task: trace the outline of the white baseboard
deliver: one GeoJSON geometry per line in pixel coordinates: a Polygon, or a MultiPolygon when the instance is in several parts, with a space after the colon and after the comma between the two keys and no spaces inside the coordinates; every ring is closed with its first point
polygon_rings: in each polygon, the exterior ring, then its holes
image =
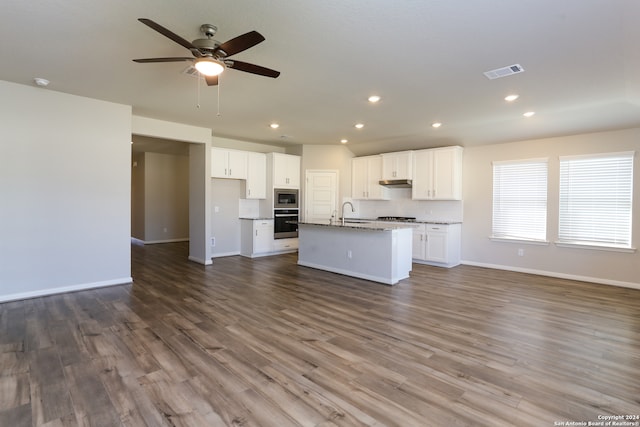
{"type": "Polygon", "coordinates": [[[640,289],[640,283],[625,282],[607,279],[585,276],[576,275],[540,270],[515,267],[509,266],[475,262],[469,261],[462,261],[460,264],[487,268],[525,273],[557,278],[607,285],[636,289],[640,289]]]}
{"type": "Polygon", "coordinates": [[[188,258],[188,260],[194,262],[204,265],[212,265],[213,263],[214,262],[210,259],[201,259],[190,255],[188,258]]]}
{"type": "Polygon", "coordinates": [[[234,252],[230,252],[218,253],[212,254],[212,258],[216,258],[223,257],[231,256],[240,255],[240,251],[232,251],[234,252]]]}
{"type": "Polygon", "coordinates": [[[144,240],[135,239],[137,240],[143,244],[147,245],[150,244],[156,244],[169,243],[182,242],[189,241],[189,238],[177,238],[175,239],[155,240],[150,240],[142,241],[144,240]]]}
{"type": "Polygon", "coordinates": [[[80,291],[105,287],[132,283],[133,281],[132,277],[125,277],[127,278],[122,278],[90,283],[53,288],[14,294],[4,295],[0,295],[0,303],[5,302],[21,300],[46,296],[70,292],[80,291]]]}

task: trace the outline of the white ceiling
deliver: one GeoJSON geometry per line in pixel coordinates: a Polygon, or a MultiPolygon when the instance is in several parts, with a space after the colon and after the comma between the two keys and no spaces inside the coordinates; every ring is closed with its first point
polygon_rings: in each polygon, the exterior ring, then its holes
{"type": "Polygon", "coordinates": [[[328,0],[318,1],[196,0],[177,2],[150,0],[112,0],[99,2],[82,0],[4,0],[0,17],[0,79],[31,85],[35,76],[51,80],[47,89],[131,105],[136,115],[212,128],[215,135],[271,144],[338,144],[341,138],[349,139],[348,147],[357,155],[456,144],[468,146],[640,126],[640,0],[328,0]],[[282,71],[277,80],[228,69],[221,77],[220,88],[199,86],[197,79],[181,73],[189,63],[136,64],[132,58],[191,56],[187,50],[137,21],[141,16],[153,20],[189,41],[200,37],[199,26],[207,22],[218,27],[216,39],[222,42],[254,29],[266,37],[266,41],[232,58],[282,71]],[[482,72],[514,64],[522,65],[526,72],[490,81],[482,72]],[[383,101],[373,106],[366,101],[370,94],[379,94],[383,101]],[[521,97],[509,105],[502,98],[513,91],[521,97]],[[529,109],[538,113],[528,120],[521,115],[529,109]],[[429,126],[436,120],[444,123],[438,130],[429,126]],[[275,131],[268,126],[275,120],[282,126],[275,131]],[[358,121],[366,125],[361,131],[353,127],[358,121]]]}

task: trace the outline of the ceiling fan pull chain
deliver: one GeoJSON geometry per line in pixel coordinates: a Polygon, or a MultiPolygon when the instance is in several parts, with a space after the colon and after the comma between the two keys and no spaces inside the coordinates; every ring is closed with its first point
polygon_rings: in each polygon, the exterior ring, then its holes
{"type": "Polygon", "coordinates": [[[219,117],[221,116],[220,109],[220,88],[222,79],[220,78],[221,76],[218,77],[218,79],[217,92],[217,109],[218,109],[217,113],[217,117],[219,117]]]}
{"type": "Polygon", "coordinates": [[[201,79],[199,75],[197,79],[196,78],[197,84],[196,82],[197,88],[197,105],[196,105],[199,110],[200,106],[200,85],[201,87],[200,81],[201,79]]]}

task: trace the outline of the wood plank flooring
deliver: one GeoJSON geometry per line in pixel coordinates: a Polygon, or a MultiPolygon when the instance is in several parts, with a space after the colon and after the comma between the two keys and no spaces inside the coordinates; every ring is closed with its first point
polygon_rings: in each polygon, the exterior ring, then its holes
{"type": "Polygon", "coordinates": [[[207,267],[187,261],[187,243],[132,247],[134,284],[0,304],[0,426],[530,426],[553,426],[557,423],[598,421],[602,415],[640,415],[640,291],[467,266],[445,269],[415,264],[410,278],[392,287],[298,266],[295,254],[255,259],[236,257],[219,258],[207,267]]]}

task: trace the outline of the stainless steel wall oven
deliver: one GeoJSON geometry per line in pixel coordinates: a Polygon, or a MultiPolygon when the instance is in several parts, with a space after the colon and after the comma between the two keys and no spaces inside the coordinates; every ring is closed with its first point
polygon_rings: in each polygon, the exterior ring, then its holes
{"type": "Polygon", "coordinates": [[[299,209],[274,209],[274,239],[293,238],[298,237],[298,229],[299,209]]]}

